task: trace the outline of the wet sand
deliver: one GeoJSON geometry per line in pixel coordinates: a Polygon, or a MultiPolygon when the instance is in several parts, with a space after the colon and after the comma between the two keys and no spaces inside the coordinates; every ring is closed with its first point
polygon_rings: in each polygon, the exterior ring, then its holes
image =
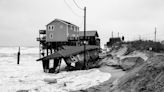
{"type": "Polygon", "coordinates": [[[103,66],[98,69],[102,72],[110,73],[112,75],[110,79],[104,82],[99,85],[92,87],[89,88],[85,90],[74,91],[77,92],[109,92],[109,89],[115,85],[116,83],[117,85],[117,79],[118,79],[127,73],[121,70],[122,69],[117,69],[113,67],[109,66],[103,66]]]}

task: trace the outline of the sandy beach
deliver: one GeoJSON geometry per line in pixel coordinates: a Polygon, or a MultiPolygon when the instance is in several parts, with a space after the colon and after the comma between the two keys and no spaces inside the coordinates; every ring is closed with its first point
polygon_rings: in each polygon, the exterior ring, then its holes
{"type": "MultiPolygon", "coordinates": [[[[109,89],[118,82],[116,81],[127,73],[121,70],[122,69],[117,69],[113,67],[107,66],[105,66],[98,69],[102,72],[110,73],[111,74],[111,78],[108,80],[96,86],[90,88],[84,91],[89,92],[109,92],[109,89]]],[[[78,91],[81,92],[83,91],[78,91]]]]}

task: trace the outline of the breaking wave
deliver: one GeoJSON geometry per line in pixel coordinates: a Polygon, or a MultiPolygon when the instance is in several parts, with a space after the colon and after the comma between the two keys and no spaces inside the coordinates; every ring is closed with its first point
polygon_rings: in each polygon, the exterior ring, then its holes
{"type": "MultiPolygon", "coordinates": [[[[18,47],[0,47],[0,57],[13,57],[17,55],[18,51],[18,47]]],[[[38,47],[20,47],[20,51],[21,55],[38,55],[39,51],[38,47]]]]}

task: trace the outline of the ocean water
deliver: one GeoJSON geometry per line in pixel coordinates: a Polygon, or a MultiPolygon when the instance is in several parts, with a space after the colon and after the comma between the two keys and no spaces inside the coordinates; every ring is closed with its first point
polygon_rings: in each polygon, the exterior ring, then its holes
{"type": "Polygon", "coordinates": [[[21,84],[21,79],[27,76],[30,76],[34,74],[32,73],[38,73],[42,71],[41,62],[36,62],[36,59],[39,57],[38,54],[39,51],[37,47],[21,47],[20,50],[21,54],[20,59],[20,63],[21,64],[17,65],[17,57],[18,47],[0,47],[0,88],[2,92],[14,92],[20,87],[17,85],[21,84]],[[18,88],[13,88],[16,87],[18,88]]]}
{"type": "Polygon", "coordinates": [[[64,71],[60,73],[56,74],[54,74],[44,73],[42,69],[42,64],[43,63],[35,61],[39,58],[38,52],[39,54],[39,50],[38,47],[21,47],[20,50],[21,53],[20,58],[20,63],[21,64],[17,65],[17,57],[18,47],[0,47],[0,92],[26,92],[24,91],[33,92],[68,92],[74,90],[86,89],[86,88],[97,85],[109,79],[112,76],[108,73],[105,73],[101,72],[97,69],[86,70],[82,70],[69,72],[64,71]],[[49,81],[57,80],[57,83],[48,83],[50,82],[45,80],[51,80],[49,81]]]}

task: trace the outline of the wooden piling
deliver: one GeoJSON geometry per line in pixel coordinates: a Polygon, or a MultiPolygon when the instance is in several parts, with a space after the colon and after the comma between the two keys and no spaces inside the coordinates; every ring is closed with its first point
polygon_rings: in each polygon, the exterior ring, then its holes
{"type": "Polygon", "coordinates": [[[17,64],[19,64],[20,60],[20,47],[19,47],[17,55],[17,64]]]}
{"type": "Polygon", "coordinates": [[[61,59],[57,59],[59,60],[59,66],[58,64],[59,68],[57,73],[61,72],[60,71],[61,63],[61,59]]]}

